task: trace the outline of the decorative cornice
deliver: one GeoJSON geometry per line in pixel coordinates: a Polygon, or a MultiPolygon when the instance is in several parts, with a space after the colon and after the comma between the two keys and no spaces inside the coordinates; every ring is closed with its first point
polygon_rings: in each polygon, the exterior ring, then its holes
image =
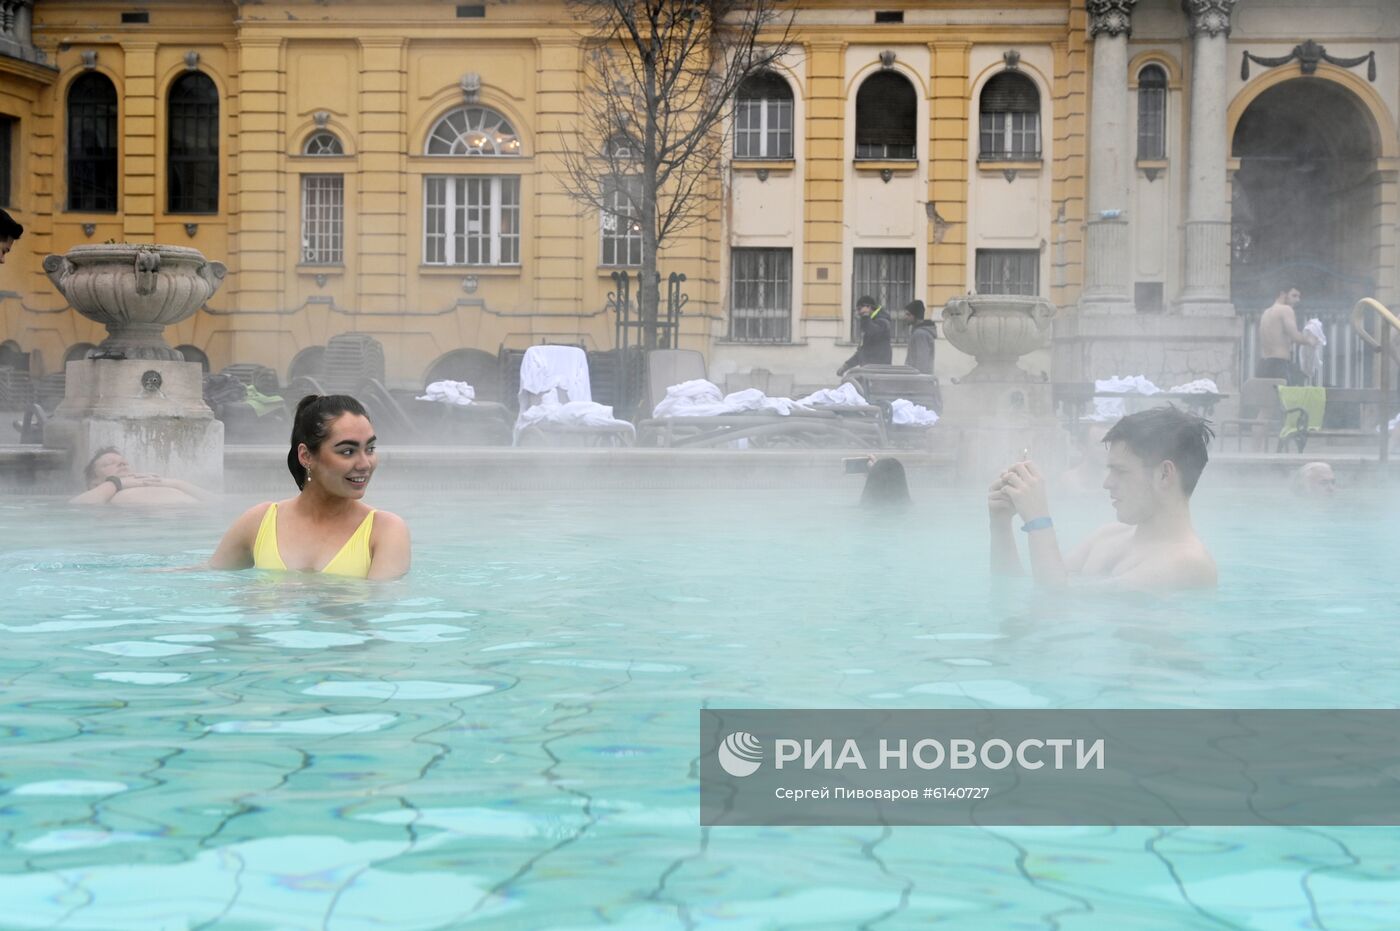
{"type": "Polygon", "coordinates": [[[1131,21],[1133,8],[1138,0],[1086,0],[1086,8],[1089,18],[1089,33],[1092,38],[1097,38],[1101,33],[1110,37],[1122,36],[1131,37],[1132,31],[1131,21]]]}
{"type": "Polygon", "coordinates": [[[1182,7],[1188,18],[1188,35],[1194,37],[1201,33],[1211,37],[1222,35],[1228,37],[1231,31],[1231,17],[1232,11],[1238,0],[1182,0],[1182,7]]]}

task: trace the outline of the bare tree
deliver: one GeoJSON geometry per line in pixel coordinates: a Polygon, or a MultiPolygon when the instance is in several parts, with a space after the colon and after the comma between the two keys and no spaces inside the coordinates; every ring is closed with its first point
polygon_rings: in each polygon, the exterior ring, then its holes
{"type": "Polygon", "coordinates": [[[712,187],[723,152],[725,129],[738,89],[745,80],[768,69],[788,51],[790,19],[782,23],[773,0],[567,0],[573,13],[592,29],[577,140],[563,139],[564,182],[571,196],[619,223],[634,223],[641,234],[639,306],[646,348],[656,347],[659,288],[657,251],[677,234],[703,220],[711,208],[712,187]]]}

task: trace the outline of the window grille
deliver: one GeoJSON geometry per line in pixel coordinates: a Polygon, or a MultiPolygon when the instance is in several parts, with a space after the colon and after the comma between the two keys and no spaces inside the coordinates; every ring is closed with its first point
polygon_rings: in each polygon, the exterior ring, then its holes
{"type": "Polygon", "coordinates": [[[732,294],[730,320],[730,340],[749,342],[791,342],[792,253],[790,249],[770,249],[736,248],[731,253],[732,294]]]}
{"type": "Polygon", "coordinates": [[[520,262],[520,178],[513,176],[429,176],[424,179],[425,202],[424,263],[435,265],[512,265],[520,262]]]}
{"type": "Polygon", "coordinates": [[[302,175],[302,262],[306,264],[341,264],[343,259],[344,193],[343,174],[302,175]]]}

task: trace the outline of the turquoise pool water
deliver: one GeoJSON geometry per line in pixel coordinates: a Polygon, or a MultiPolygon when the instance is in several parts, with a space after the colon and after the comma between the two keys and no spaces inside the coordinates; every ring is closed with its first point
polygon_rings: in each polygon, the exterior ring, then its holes
{"type": "MultiPolygon", "coordinates": [[[[906,518],[878,519],[854,509],[849,492],[688,496],[650,491],[623,498],[546,494],[371,497],[410,520],[416,568],[405,582],[383,585],[305,577],[144,571],[204,557],[233,511],[163,520],[125,512],[77,512],[48,500],[0,500],[0,680],[0,927],[81,929],[522,928],[1382,929],[1400,925],[1400,834],[1393,829],[1152,829],[698,828],[697,710],[702,707],[995,707],[1208,708],[1395,707],[1400,691],[1399,576],[1377,556],[1395,552],[1400,500],[1346,492],[1330,507],[1300,509],[1284,492],[1202,488],[1197,521],[1221,563],[1222,591],[1213,598],[1039,597],[1025,584],[995,585],[985,571],[985,519],[977,497],[917,488],[918,509],[906,518]]],[[[1073,538],[1107,515],[1094,498],[1076,512],[1060,503],[1058,521],[1073,538]]]]}

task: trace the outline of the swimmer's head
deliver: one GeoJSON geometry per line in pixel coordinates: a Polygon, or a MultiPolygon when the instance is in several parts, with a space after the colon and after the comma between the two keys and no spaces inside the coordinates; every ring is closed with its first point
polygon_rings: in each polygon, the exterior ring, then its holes
{"type": "Polygon", "coordinates": [[[364,407],[354,398],[347,395],[307,395],[299,404],[294,419],[287,465],[300,490],[306,488],[309,482],[315,481],[321,489],[336,496],[361,498],[377,463],[375,448],[376,438],[364,407]]]}
{"type": "Polygon", "coordinates": [[[891,508],[907,507],[911,502],[905,470],[901,462],[893,457],[875,460],[870,466],[862,493],[861,502],[862,507],[891,508]]]}
{"type": "Polygon", "coordinates": [[[1295,472],[1292,481],[1292,486],[1294,493],[1304,497],[1327,498],[1335,495],[1336,485],[1335,474],[1329,464],[1321,461],[1314,461],[1304,465],[1295,472]]]}
{"type": "Polygon", "coordinates": [[[104,481],[110,476],[122,476],[130,473],[130,467],[121,452],[116,447],[105,447],[97,451],[85,468],[84,473],[87,487],[91,488],[104,481]]]}
{"type": "Polygon", "coordinates": [[[1213,433],[1207,420],[1167,405],[1123,417],[1102,438],[1108,449],[1108,474],[1102,486],[1109,492],[1119,520],[1129,524],[1141,523],[1156,514],[1163,505],[1189,499],[1208,460],[1207,447],[1213,433]]]}

